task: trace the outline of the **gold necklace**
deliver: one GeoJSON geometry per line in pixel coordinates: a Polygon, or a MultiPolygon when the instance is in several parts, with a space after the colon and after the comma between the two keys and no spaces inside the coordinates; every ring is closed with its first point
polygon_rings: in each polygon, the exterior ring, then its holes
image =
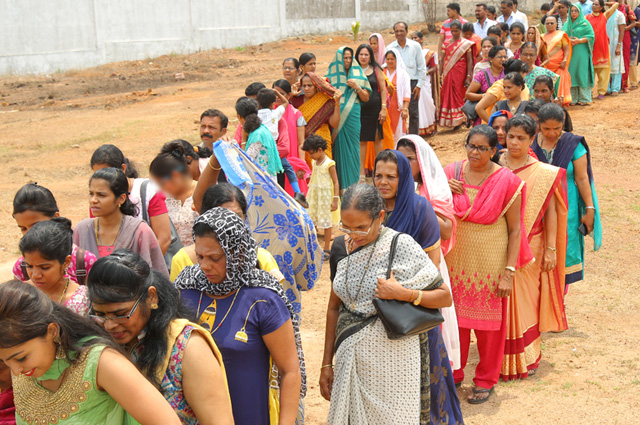
{"type": "MultiPolygon", "coordinates": [[[[219,329],[229,314],[232,309],[241,288],[236,291],[236,292],[233,298],[231,305],[222,319],[216,327],[209,333],[213,334],[219,329]]],[[[200,314],[200,308],[202,300],[203,294],[203,292],[200,293],[199,301],[196,313],[196,319],[199,320],[200,314]]]]}
{"type": "Polygon", "coordinates": [[[530,157],[527,153],[527,157],[525,161],[521,166],[517,167],[514,168],[510,166],[508,159],[509,153],[507,152],[508,153],[504,155],[505,164],[510,170],[514,171],[517,169],[519,169],[529,164],[530,157]]]}
{"type": "MultiPolygon", "coordinates": [[[[96,233],[96,239],[98,246],[103,246],[101,242],[100,233],[100,222],[99,217],[95,219],[97,224],[96,233]]],[[[113,243],[114,248],[116,244],[122,229],[125,217],[124,215],[123,215],[119,228],[118,232],[113,243]]]]}
{"type": "Polygon", "coordinates": [[[367,265],[363,274],[360,281],[355,297],[352,297],[350,293],[349,288],[347,284],[350,265],[351,254],[347,258],[348,260],[345,275],[345,287],[347,295],[350,300],[350,310],[352,311],[356,309],[355,301],[358,297],[363,284],[364,278],[365,278],[371,263],[372,256],[375,251],[378,241],[382,235],[382,231],[376,240],[373,246],[367,262],[367,265]]]}
{"type": "Polygon", "coordinates": [[[68,277],[66,280],[66,283],[61,295],[58,301],[58,304],[62,304],[62,301],[64,298],[68,289],[70,282],[68,277]]]}
{"type": "Polygon", "coordinates": [[[507,103],[510,109],[511,113],[515,115],[519,106],[520,106],[520,102],[517,106],[513,107],[510,100],[507,100],[507,103]]]}

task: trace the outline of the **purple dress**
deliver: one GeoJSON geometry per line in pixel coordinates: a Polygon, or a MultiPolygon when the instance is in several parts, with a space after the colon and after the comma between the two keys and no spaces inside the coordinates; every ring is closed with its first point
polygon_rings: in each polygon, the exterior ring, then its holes
{"type": "Polygon", "coordinates": [[[222,299],[214,299],[196,290],[181,290],[181,296],[185,305],[197,319],[198,323],[207,330],[214,330],[212,335],[222,355],[226,371],[234,418],[236,425],[269,425],[270,352],[261,337],[276,331],[291,318],[289,310],[277,293],[267,288],[241,287],[235,294],[222,299]],[[240,332],[246,333],[246,342],[238,337],[240,332]]]}

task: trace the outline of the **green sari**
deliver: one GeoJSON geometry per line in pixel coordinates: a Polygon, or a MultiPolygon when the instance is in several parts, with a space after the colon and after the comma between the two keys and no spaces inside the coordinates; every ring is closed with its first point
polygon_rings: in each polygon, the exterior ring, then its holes
{"type": "Polygon", "coordinates": [[[571,38],[574,37],[579,39],[583,38],[587,38],[588,42],[574,45],[571,60],[569,63],[568,69],[571,76],[571,86],[574,87],[590,88],[594,86],[593,50],[595,40],[595,36],[592,25],[585,19],[580,2],[572,4],[572,7],[576,7],[579,13],[578,18],[574,21],[569,17],[561,29],[571,38]]]}
{"type": "Polygon", "coordinates": [[[344,64],[344,52],[347,48],[354,55],[353,50],[348,47],[340,47],[337,52],[334,59],[330,65],[327,77],[332,85],[343,93],[340,102],[340,123],[334,134],[334,147],[333,152],[340,189],[345,189],[353,184],[358,183],[360,166],[360,137],[361,123],[360,119],[361,107],[357,92],[347,85],[347,80],[351,79],[356,81],[361,88],[371,91],[370,83],[354,56],[348,73],[344,64]]]}
{"type": "Polygon", "coordinates": [[[98,363],[105,345],[96,345],[86,348],[80,352],[75,363],[71,364],[67,361],[57,360],[53,365],[67,369],[59,388],[56,392],[52,392],[40,386],[35,378],[19,375],[13,377],[14,398],[16,409],[16,421],[17,425],[40,424],[46,424],[83,425],[87,424],[104,425],[131,425],[138,424],[107,392],[99,389],[96,382],[98,363]]]}

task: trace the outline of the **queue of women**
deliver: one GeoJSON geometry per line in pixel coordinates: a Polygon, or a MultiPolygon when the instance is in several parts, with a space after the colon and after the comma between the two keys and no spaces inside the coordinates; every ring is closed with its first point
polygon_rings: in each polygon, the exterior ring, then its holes
{"type": "MultiPolygon", "coordinates": [[[[455,68],[452,57],[474,59],[464,51],[451,54],[438,71],[435,51],[419,51],[425,62],[405,64],[407,26],[401,22],[395,26],[397,44],[386,50],[381,34],[372,34],[367,45],[339,48],[323,79],[312,53],[283,60],[283,77],[270,88],[252,83],[235,105],[240,124],[234,137],[225,136],[228,118],[217,109],[203,112],[201,136],[215,132],[217,139],[196,147],[181,139],[164,144],[149,166],[150,179],[141,178],[135,166],[116,145],[99,146],[88,162],[93,173],[88,180],[88,218],[72,226],[45,185],[30,183],[20,188],[13,199],[13,217],[22,232],[13,280],[0,285],[0,415],[3,424],[304,424],[307,379],[301,334],[301,292],[313,289],[324,261],[329,264],[331,282],[319,392],[329,401],[328,424],[464,424],[458,389],[464,382],[473,329],[479,356],[467,402],[478,405],[490,400],[500,380],[526,379],[536,373],[542,356],[541,333],[567,330],[564,300],[569,285],[584,279],[585,252],[590,238],[596,251],[603,240],[589,146],[574,132],[567,111],[557,103],[558,76],[540,65],[557,55],[553,46],[541,50],[539,33],[525,43],[523,26],[506,48],[491,36],[479,42],[479,70],[466,89],[466,97],[479,104],[475,126],[461,142],[467,157],[443,167],[430,145],[419,134],[407,134],[413,99],[419,132],[425,136],[434,133],[437,109],[449,106],[446,91],[455,68]],[[423,333],[391,340],[373,304],[377,298],[440,310],[445,322],[423,333]],[[410,70],[423,65],[434,80],[414,82],[410,70]],[[507,49],[518,47],[518,59],[507,59],[507,49]],[[439,87],[439,70],[447,83],[439,87]],[[523,101],[525,91],[536,99],[523,101]],[[340,236],[331,237],[336,223],[340,236]]],[[[457,46],[462,28],[452,21],[450,45],[457,46]]]]}

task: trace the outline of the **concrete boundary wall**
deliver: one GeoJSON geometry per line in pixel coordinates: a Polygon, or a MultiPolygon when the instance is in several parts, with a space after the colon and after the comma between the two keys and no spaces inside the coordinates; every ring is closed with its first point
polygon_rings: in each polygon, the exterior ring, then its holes
{"type": "Polygon", "coordinates": [[[56,0],[49,2],[38,0],[0,0],[0,74],[40,74],[94,66],[115,61],[138,60],[174,53],[182,54],[217,48],[232,48],[269,42],[296,35],[326,33],[336,31],[350,31],[352,21],[359,20],[363,29],[390,27],[395,20],[423,21],[422,0],[146,0],[56,0]]]}
{"type": "MultiPolygon", "coordinates": [[[[413,23],[424,22],[423,3],[435,1],[439,20],[446,19],[446,5],[452,0],[55,0],[47,2],[40,0],[0,0],[0,74],[37,74],[84,68],[117,61],[146,59],[172,53],[185,54],[204,50],[254,45],[274,41],[291,36],[327,33],[337,31],[350,31],[352,20],[361,21],[362,32],[391,27],[398,19],[413,23]]],[[[464,15],[472,19],[477,0],[458,0],[464,15]]],[[[521,10],[530,11],[538,8],[543,0],[520,0],[521,10]]],[[[499,6],[499,0],[492,0],[485,3],[499,6]]]]}

